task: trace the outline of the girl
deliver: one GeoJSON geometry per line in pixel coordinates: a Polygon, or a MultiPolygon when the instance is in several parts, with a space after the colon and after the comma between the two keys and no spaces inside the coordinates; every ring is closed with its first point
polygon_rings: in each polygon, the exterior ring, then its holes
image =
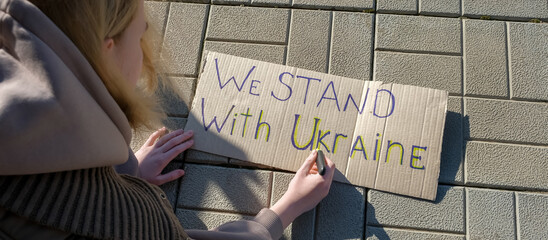
{"type": "Polygon", "coordinates": [[[279,239],[284,229],[299,215],[313,208],[329,191],[335,169],[333,162],[326,158],[326,175],[319,175],[314,164],[317,152],[312,152],[295,175],[283,197],[269,209],[263,209],[253,220],[230,222],[210,231],[184,230],[178,221],[163,191],[153,184],[161,184],[182,176],[184,172],[180,169],[161,176],[161,171],[175,156],[192,146],[192,132],[174,131],[161,138],[165,128],[153,133],[143,147],[134,155],[128,146],[131,139],[131,128],[150,127],[162,117],[153,97],[158,81],[149,46],[143,0],[0,0],[0,173],[0,239],[69,239],[76,238],[123,239],[279,239]]]}

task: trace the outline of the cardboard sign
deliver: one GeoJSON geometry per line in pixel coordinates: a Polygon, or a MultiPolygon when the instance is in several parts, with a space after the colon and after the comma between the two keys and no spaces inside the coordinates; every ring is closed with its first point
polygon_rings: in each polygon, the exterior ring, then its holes
{"type": "Polygon", "coordinates": [[[295,172],[313,149],[320,148],[336,165],[335,181],[346,182],[357,185],[430,200],[435,200],[439,173],[441,148],[448,95],[446,91],[403,85],[353,79],[286,66],[217,53],[210,51],[205,59],[186,128],[194,130],[194,149],[295,172]]]}

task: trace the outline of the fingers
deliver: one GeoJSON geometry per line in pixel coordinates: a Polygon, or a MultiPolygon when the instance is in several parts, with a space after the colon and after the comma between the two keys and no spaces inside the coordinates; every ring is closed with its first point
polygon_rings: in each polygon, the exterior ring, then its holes
{"type": "Polygon", "coordinates": [[[327,163],[325,167],[326,167],[326,173],[328,173],[324,176],[330,181],[332,181],[336,167],[334,162],[332,161],[327,157],[325,157],[326,163],[327,163]]]}
{"type": "Polygon", "coordinates": [[[152,146],[156,140],[160,137],[166,132],[166,128],[164,127],[162,127],[150,135],[148,139],[146,141],[144,145],[148,146],[152,146]]]}
{"type": "Polygon", "coordinates": [[[327,157],[325,157],[327,165],[329,168],[330,169],[334,169],[335,167],[335,163],[330,159],[327,157]]]}
{"type": "Polygon", "coordinates": [[[193,132],[191,131],[187,131],[185,132],[181,132],[181,134],[173,136],[172,137],[171,139],[170,139],[161,146],[160,149],[163,152],[167,152],[173,148],[187,141],[192,138],[193,134],[193,132]]]}
{"type": "Polygon", "coordinates": [[[184,151],[190,148],[194,143],[195,142],[191,139],[187,141],[184,141],[183,143],[176,146],[168,150],[165,154],[167,155],[166,160],[169,160],[164,164],[168,165],[166,164],[173,159],[178,155],[184,151]]]}
{"type": "Polygon", "coordinates": [[[310,170],[315,162],[317,155],[317,151],[313,150],[310,154],[306,159],[302,165],[299,169],[297,173],[298,174],[304,174],[306,175],[310,170]]]}
{"type": "Polygon", "coordinates": [[[155,146],[158,147],[163,146],[163,145],[174,137],[178,136],[184,133],[185,132],[181,129],[178,129],[178,130],[171,132],[162,137],[156,142],[155,146]]]}
{"type": "Polygon", "coordinates": [[[181,169],[178,169],[162,175],[158,175],[154,184],[161,185],[165,183],[173,181],[183,176],[185,172],[181,169]]]}

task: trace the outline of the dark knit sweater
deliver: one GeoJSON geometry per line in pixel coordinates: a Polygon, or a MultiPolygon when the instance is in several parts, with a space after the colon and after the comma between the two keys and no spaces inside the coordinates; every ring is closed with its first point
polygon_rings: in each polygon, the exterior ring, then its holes
{"type": "Polygon", "coordinates": [[[181,239],[187,237],[162,190],[134,177],[117,174],[112,166],[127,162],[131,132],[127,119],[91,66],[69,38],[36,7],[24,0],[0,0],[0,182],[0,207],[27,220],[70,233],[94,238],[109,239],[181,239]]]}
{"type": "Polygon", "coordinates": [[[14,213],[46,226],[83,236],[104,239],[186,239],[187,237],[174,214],[170,204],[162,190],[139,179],[128,175],[118,175],[112,167],[98,168],[32,175],[12,176],[0,176],[0,205],[14,213]]]}

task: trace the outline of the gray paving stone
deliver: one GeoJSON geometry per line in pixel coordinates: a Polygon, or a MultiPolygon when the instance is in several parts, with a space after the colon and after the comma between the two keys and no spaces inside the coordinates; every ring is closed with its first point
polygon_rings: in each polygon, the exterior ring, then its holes
{"type": "Polygon", "coordinates": [[[476,95],[502,97],[508,97],[508,81],[506,31],[505,23],[497,21],[473,20],[468,19],[463,21],[464,31],[464,55],[465,95],[476,95]]]}
{"type": "Polygon", "coordinates": [[[252,216],[242,215],[239,214],[223,213],[207,211],[200,211],[184,209],[178,208],[180,209],[176,209],[176,214],[184,229],[210,230],[220,226],[228,222],[242,220],[242,219],[249,220],[253,218],[252,216]]]}
{"type": "MultiPolygon", "coordinates": [[[[291,224],[284,230],[284,233],[281,239],[314,239],[314,231],[315,213],[316,207],[300,216],[291,224]]],[[[286,192],[290,182],[294,176],[294,174],[283,173],[279,172],[274,172],[273,175],[271,206],[275,204],[283,195],[286,192]]]]}
{"type": "Polygon", "coordinates": [[[206,17],[208,13],[208,5],[183,3],[171,3],[166,29],[164,47],[167,51],[166,56],[170,63],[167,68],[168,73],[196,76],[202,47],[202,37],[205,31],[206,17]]]}
{"type": "Polygon", "coordinates": [[[328,196],[319,203],[317,213],[316,234],[315,239],[363,239],[364,225],[365,197],[365,188],[357,187],[336,182],[333,182],[330,189],[328,196]]]}
{"type": "Polygon", "coordinates": [[[446,116],[446,120],[443,139],[441,156],[440,169],[439,182],[452,184],[459,183],[463,183],[463,141],[464,143],[462,123],[463,119],[462,110],[462,98],[458,97],[450,97],[448,101],[448,111],[446,116]]]}
{"type": "Polygon", "coordinates": [[[384,225],[398,227],[451,232],[456,233],[465,233],[464,190],[462,187],[452,187],[440,185],[438,187],[437,198],[434,202],[407,197],[374,190],[370,190],[368,196],[367,213],[367,225],[384,225]]]}
{"type": "Polygon", "coordinates": [[[417,12],[417,0],[377,0],[377,12],[382,13],[389,13],[410,14],[416,14],[417,12]]]}
{"type": "Polygon", "coordinates": [[[462,12],[464,16],[476,17],[485,16],[490,16],[497,19],[524,20],[528,20],[534,18],[544,19],[548,18],[548,5],[545,0],[487,0],[478,1],[476,0],[462,0],[462,12]]]}
{"type": "Polygon", "coordinates": [[[468,184],[494,187],[515,188],[524,188],[531,189],[548,190],[548,160],[548,148],[544,147],[526,146],[518,145],[476,142],[467,142],[466,151],[466,171],[467,175],[466,183],[468,184]]]}
{"type": "Polygon", "coordinates": [[[377,51],[375,53],[375,71],[373,79],[376,81],[390,82],[446,90],[452,93],[461,94],[462,90],[462,86],[461,57],[457,56],[434,55],[428,54],[400,53],[377,51]]]}
{"type": "Polygon", "coordinates": [[[212,5],[210,18],[207,33],[207,39],[227,40],[238,41],[249,41],[265,43],[286,43],[288,28],[289,10],[285,9],[249,7],[229,6],[212,5]]]}
{"type": "Polygon", "coordinates": [[[169,117],[167,119],[163,121],[164,126],[170,131],[173,131],[179,129],[184,129],[185,126],[187,121],[187,118],[169,117]]]}
{"type": "Polygon", "coordinates": [[[204,50],[213,51],[233,55],[257,60],[275,63],[280,64],[284,64],[285,52],[286,47],[281,45],[271,45],[259,44],[241,43],[221,42],[211,41],[206,41],[204,48],[204,50]]]}
{"type": "Polygon", "coordinates": [[[293,0],[293,7],[306,7],[318,9],[333,9],[331,8],[338,9],[353,9],[357,10],[364,9],[373,9],[374,5],[373,0],[293,0]]]}
{"type": "Polygon", "coordinates": [[[548,118],[546,114],[548,111],[548,106],[544,103],[534,103],[497,100],[477,99],[465,98],[465,115],[469,116],[469,124],[464,128],[469,130],[471,140],[472,139],[491,140],[509,142],[518,142],[542,144],[548,144],[548,118]]]}
{"type": "MultiPolygon", "coordinates": [[[[178,179],[159,186],[166,194],[166,196],[174,210],[176,207],[177,196],[178,192],[181,178],[178,179]]],[[[162,174],[165,174],[178,169],[182,169],[183,168],[183,164],[179,162],[173,162],[175,161],[171,162],[170,162],[162,172],[162,174]]]]}
{"type": "Polygon", "coordinates": [[[165,89],[159,89],[160,102],[165,112],[171,116],[187,117],[189,113],[189,107],[191,104],[194,94],[196,86],[196,78],[170,77],[173,84],[173,88],[165,89]]]}
{"type": "Polygon", "coordinates": [[[331,75],[332,74],[359,79],[370,80],[372,43],[373,14],[338,12],[333,12],[333,33],[331,47],[331,57],[329,69],[331,75]]]}
{"type": "Polygon", "coordinates": [[[516,197],[517,198],[518,212],[518,231],[521,239],[548,239],[548,194],[540,194],[518,193],[516,197]]]}
{"type": "Polygon", "coordinates": [[[374,240],[379,239],[377,240],[394,239],[425,239],[448,240],[464,240],[466,236],[457,234],[443,233],[426,232],[411,230],[413,231],[407,230],[395,229],[367,226],[366,231],[366,236],[368,240],[374,240]]]}
{"type": "Polygon", "coordinates": [[[185,152],[185,162],[199,163],[218,164],[224,164],[228,163],[228,157],[217,155],[200,151],[190,149],[185,152]]]}
{"type": "Polygon", "coordinates": [[[169,2],[145,1],[145,9],[147,16],[147,21],[149,25],[149,28],[152,28],[163,36],[165,31],[166,24],[169,7],[169,2]]]}
{"type": "MultiPolygon", "coordinates": [[[[548,46],[548,24],[518,23],[508,23],[509,33],[509,45],[510,51],[509,55],[510,59],[511,89],[512,98],[531,99],[548,101],[548,46]]],[[[545,0],[545,5],[548,5],[545,0]]]]}
{"type": "Polygon", "coordinates": [[[451,17],[460,16],[461,10],[461,0],[420,0],[419,7],[419,14],[423,15],[446,16],[451,17]]]}
{"type": "Polygon", "coordinates": [[[515,217],[516,209],[514,196],[514,192],[506,191],[487,190],[483,189],[466,188],[467,202],[466,211],[467,209],[467,232],[469,239],[516,239],[516,228],[515,217]]]}
{"type": "MultiPolygon", "coordinates": [[[[148,129],[141,129],[137,130],[134,130],[132,136],[131,144],[130,145],[131,149],[135,152],[139,150],[141,146],[145,143],[148,138],[156,129],[152,130],[148,129]]],[[[183,129],[186,124],[187,119],[185,118],[169,117],[167,119],[163,120],[162,124],[170,131],[173,131],[179,129],[183,129]]]]}
{"type": "Polygon", "coordinates": [[[186,164],[185,169],[185,175],[182,179],[178,202],[178,207],[184,208],[232,211],[245,214],[256,214],[263,208],[269,206],[269,193],[271,190],[271,172],[265,171],[230,168],[202,165],[186,164]]]}
{"type": "Polygon", "coordinates": [[[299,10],[292,10],[291,31],[288,44],[287,61],[287,65],[326,73],[328,69],[328,65],[327,61],[329,57],[329,45],[331,30],[331,13],[323,11],[299,10]]]}
{"type": "Polygon", "coordinates": [[[461,54],[461,20],[454,18],[447,18],[415,16],[377,14],[376,24],[376,37],[375,48],[378,50],[387,50],[413,52],[445,53],[452,54],[461,54]]]}

